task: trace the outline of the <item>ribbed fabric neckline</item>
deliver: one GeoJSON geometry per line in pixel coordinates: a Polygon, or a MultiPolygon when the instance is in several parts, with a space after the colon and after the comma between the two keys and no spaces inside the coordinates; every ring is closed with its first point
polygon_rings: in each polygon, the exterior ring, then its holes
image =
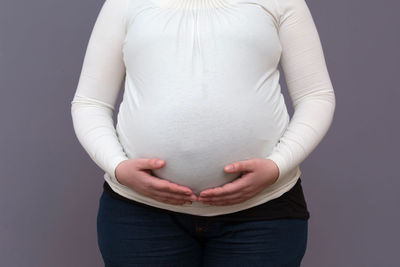
{"type": "Polygon", "coordinates": [[[235,1],[236,0],[156,0],[157,4],[161,7],[165,8],[184,9],[190,10],[193,9],[203,9],[218,8],[231,6],[235,1]]]}

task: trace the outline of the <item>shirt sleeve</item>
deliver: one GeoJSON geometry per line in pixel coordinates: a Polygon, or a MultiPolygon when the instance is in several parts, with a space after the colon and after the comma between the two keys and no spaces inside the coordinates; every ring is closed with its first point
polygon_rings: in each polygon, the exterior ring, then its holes
{"type": "Polygon", "coordinates": [[[282,48],[282,52],[280,62],[294,110],[294,113],[286,129],[267,158],[273,160],[279,168],[279,179],[301,163],[315,149],[327,132],[332,122],[335,108],[335,95],[327,68],[321,43],[315,23],[305,0],[275,0],[278,12],[279,29],[278,30],[282,48]]]}
{"type": "Polygon", "coordinates": [[[126,32],[126,0],[105,0],[102,6],[95,23],[88,43],[78,83],[75,94],[71,102],[71,112],[74,130],[80,143],[95,163],[103,170],[108,173],[116,183],[115,170],[119,163],[128,159],[120,142],[114,126],[113,115],[119,91],[125,76],[125,66],[123,60],[122,48],[126,32]]]}

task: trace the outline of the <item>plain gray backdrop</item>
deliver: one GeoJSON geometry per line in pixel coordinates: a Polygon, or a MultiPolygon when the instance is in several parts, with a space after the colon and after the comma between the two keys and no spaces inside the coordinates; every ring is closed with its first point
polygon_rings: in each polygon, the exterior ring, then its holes
{"type": "MultiPolygon", "coordinates": [[[[0,190],[0,266],[41,266],[103,266],[97,244],[96,219],[99,197],[102,191],[103,172],[89,157],[78,142],[73,129],[70,111],[70,103],[76,88],[88,40],[96,18],[104,0],[69,1],[51,0],[24,1],[20,0],[0,0],[0,117],[1,121],[0,144],[1,185],[0,190]]],[[[400,23],[397,17],[400,4],[397,0],[335,0],[307,0],[319,32],[337,100],[334,120],[324,140],[301,165],[303,186],[310,212],[308,245],[302,266],[332,267],[363,266],[400,266],[399,255],[400,196],[399,153],[399,101],[400,23]]],[[[282,74],[281,79],[290,114],[293,112],[282,74]]]]}

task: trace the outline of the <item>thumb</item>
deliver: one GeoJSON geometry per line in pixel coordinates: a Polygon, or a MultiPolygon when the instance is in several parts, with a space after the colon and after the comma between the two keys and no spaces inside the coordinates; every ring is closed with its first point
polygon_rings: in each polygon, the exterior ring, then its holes
{"type": "Polygon", "coordinates": [[[165,161],[157,158],[152,158],[150,159],[138,159],[137,166],[140,169],[157,169],[162,167],[165,165],[165,161]]]}
{"type": "Polygon", "coordinates": [[[247,160],[243,161],[240,161],[231,163],[225,166],[224,170],[229,173],[236,172],[252,171],[254,169],[252,165],[251,161],[247,160]]]}

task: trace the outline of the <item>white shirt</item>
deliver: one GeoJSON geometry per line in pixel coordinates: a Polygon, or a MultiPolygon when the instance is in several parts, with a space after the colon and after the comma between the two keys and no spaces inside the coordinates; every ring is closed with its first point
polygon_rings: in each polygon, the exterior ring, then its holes
{"type": "Polygon", "coordinates": [[[278,197],[292,188],[301,174],[299,164],[310,154],[323,138],[332,122],[335,106],[335,97],[317,30],[305,0],[105,0],[90,37],[78,84],[71,108],[73,123],[78,140],[96,164],[105,171],[104,177],[114,191],[127,198],[153,206],[178,212],[206,216],[211,216],[235,212],[261,204],[278,197]],[[166,162],[164,168],[152,170],[155,176],[189,187],[197,194],[204,189],[223,185],[238,177],[239,173],[227,174],[223,169],[225,165],[237,161],[261,157],[273,160],[279,168],[279,177],[276,183],[246,201],[228,206],[214,206],[196,202],[182,206],[164,203],[140,194],[118,182],[115,177],[115,168],[121,161],[133,158],[161,158],[166,162]],[[289,117],[279,82],[279,62],[282,68],[294,109],[293,117],[289,117]],[[112,118],[120,88],[124,81],[123,101],[120,103],[116,128],[112,118]]]}

